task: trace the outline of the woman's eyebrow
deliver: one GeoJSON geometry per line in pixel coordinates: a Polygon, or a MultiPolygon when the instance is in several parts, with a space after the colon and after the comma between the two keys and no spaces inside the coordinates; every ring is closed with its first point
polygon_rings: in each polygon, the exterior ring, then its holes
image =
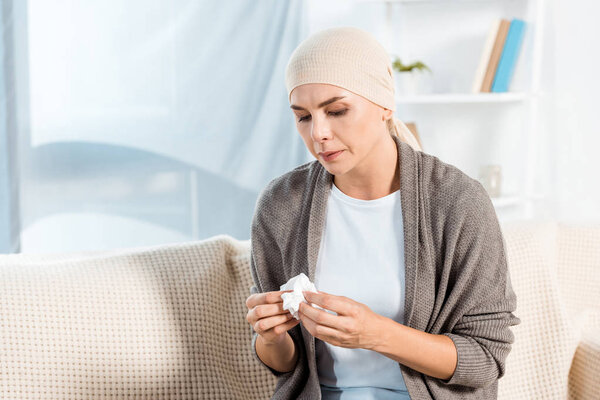
{"type": "MultiPolygon", "coordinates": [[[[318,105],[318,108],[321,108],[327,105],[340,99],[345,98],[345,96],[338,96],[329,99],[323,102],[318,105]]],[[[289,107],[296,110],[307,110],[302,107],[293,104],[289,107]]]]}

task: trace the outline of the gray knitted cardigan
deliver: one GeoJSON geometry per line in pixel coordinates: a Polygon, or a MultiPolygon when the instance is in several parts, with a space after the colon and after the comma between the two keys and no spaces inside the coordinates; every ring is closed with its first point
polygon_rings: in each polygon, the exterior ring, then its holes
{"type": "MultiPolygon", "coordinates": [[[[497,399],[498,381],[505,373],[505,361],[515,337],[509,328],[522,322],[513,313],[516,309],[516,296],[512,289],[505,251],[505,243],[493,204],[482,185],[455,167],[429,154],[416,150],[393,135],[398,148],[405,247],[405,325],[428,333],[445,335],[451,338],[457,348],[458,362],[453,375],[448,381],[426,375],[398,363],[411,399],[497,399]]],[[[299,166],[269,182],[259,195],[252,221],[251,236],[251,273],[254,283],[250,293],[276,291],[290,278],[303,272],[313,281],[321,236],[324,226],[327,202],[334,176],[315,160],[299,166]]],[[[284,373],[273,370],[259,359],[255,349],[256,333],[251,337],[254,356],[278,378],[272,399],[321,399],[315,356],[315,339],[301,323],[288,330],[299,352],[299,358],[294,370],[284,373]]]]}

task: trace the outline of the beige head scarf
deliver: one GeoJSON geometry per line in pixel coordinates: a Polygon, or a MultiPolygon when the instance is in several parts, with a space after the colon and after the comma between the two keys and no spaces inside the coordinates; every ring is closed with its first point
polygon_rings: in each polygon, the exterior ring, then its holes
{"type": "MultiPolygon", "coordinates": [[[[288,101],[291,101],[291,93],[294,88],[300,85],[310,83],[325,83],[341,87],[363,97],[380,106],[396,111],[394,76],[390,57],[386,50],[376,39],[372,34],[355,27],[337,27],[322,30],[312,35],[299,44],[290,57],[285,71],[285,81],[288,94],[288,101]]],[[[395,117],[391,117],[387,122],[388,131],[410,145],[416,150],[422,151],[418,141],[404,123],[395,117]]]]}

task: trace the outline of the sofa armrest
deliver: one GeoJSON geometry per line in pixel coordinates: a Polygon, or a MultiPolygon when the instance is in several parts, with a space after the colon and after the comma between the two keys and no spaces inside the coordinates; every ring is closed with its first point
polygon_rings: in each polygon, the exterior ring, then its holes
{"type": "Polygon", "coordinates": [[[580,342],[576,350],[569,373],[568,383],[569,389],[569,399],[587,399],[596,398],[600,392],[600,380],[597,378],[600,377],[600,326],[594,324],[593,326],[589,326],[583,331],[580,342]]]}

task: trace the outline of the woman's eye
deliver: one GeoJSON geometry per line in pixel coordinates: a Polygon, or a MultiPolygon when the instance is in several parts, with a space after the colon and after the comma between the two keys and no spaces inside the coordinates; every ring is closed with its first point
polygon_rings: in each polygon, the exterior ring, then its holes
{"type": "MultiPolygon", "coordinates": [[[[346,109],[335,112],[329,112],[330,115],[339,116],[343,115],[346,113],[347,109],[346,109]]],[[[298,119],[298,122],[302,122],[311,118],[309,114],[308,116],[302,117],[298,119]]]]}
{"type": "Polygon", "coordinates": [[[335,112],[331,112],[330,114],[337,116],[338,116],[342,115],[346,113],[347,109],[345,109],[335,112]]]}

